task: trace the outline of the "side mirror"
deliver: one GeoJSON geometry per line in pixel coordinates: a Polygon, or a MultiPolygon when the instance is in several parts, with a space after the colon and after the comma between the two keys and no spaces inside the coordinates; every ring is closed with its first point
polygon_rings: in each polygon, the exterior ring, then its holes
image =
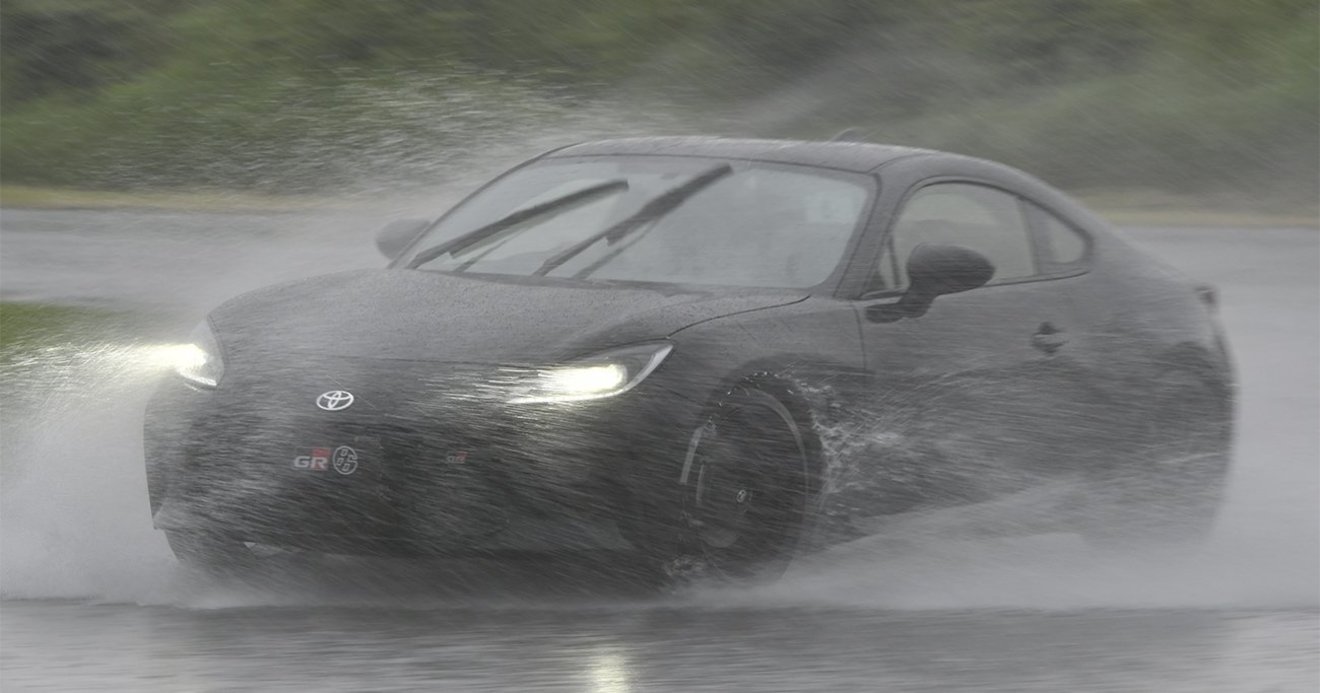
{"type": "Polygon", "coordinates": [[[907,317],[919,317],[926,313],[934,299],[942,295],[967,291],[985,285],[994,275],[995,269],[992,263],[979,253],[960,246],[948,245],[922,244],[914,248],[907,261],[906,267],[910,286],[898,302],[890,305],[874,306],[868,309],[868,318],[877,322],[891,322],[907,317]]]}
{"type": "Polygon", "coordinates": [[[387,224],[377,232],[375,243],[379,251],[386,257],[392,260],[398,256],[405,248],[433,223],[431,220],[410,218],[393,221],[387,224]]]}

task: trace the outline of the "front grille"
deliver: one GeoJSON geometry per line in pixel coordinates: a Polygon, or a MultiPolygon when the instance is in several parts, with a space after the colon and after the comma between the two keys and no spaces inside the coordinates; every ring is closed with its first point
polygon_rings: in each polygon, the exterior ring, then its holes
{"type": "Polygon", "coordinates": [[[496,532],[505,525],[508,502],[493,456],[449,436],[432,436],[396,427],[291,418],[283,421],[259,420],[246,417],[196,426],[187,456],[185,496],[213,522],[266,534],[281,532],[312,535],[411,536],[435,544],[496,532]],[[358,467],[350,474],[341,474],[330,459],[322,469],[295,466],[295,459],[334,453],[345,445],[357,452],[358,467]]]}
{"type": "Polygon", "coordinates": [[[435,546],[496,532],[507,524],[507,512],[536,516],[597,513],[601,505],[586,474],[587,458],[561,451],[581,440],[570,423],[560,419],[508,420],[498,380],[510,371],[474,366],[316,358],[259,369],[236,362],[212,397],[212,407],[192,423],[182,482],[169,493],[185,495],[213,521],[254,535],[413,537],[435,546]],[[352,475],[295,468],[295,457],[309,455],[314,448],[334,449],[344,445],[374,451],[352,475]],[[322,411],[315,406],[318,394],[345,389],[356,397],[345,411],[322,411]]]}

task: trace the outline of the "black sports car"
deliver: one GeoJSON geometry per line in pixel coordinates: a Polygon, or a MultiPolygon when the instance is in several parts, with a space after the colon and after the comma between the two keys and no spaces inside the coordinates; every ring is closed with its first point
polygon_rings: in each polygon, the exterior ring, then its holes
{"type": "Polygon", "coordinates": [[[872,533],[903,518],[980,508],[972,528],[993,531],[1072,530],[1099,541],[1202,535],[1212,523],[1229,464],[1234,383],[1210,288],[1193,284],[1129,246],[1105,223],[1058,191],[1013,168],[955,154],[861,143],[652,138],[576,144],[538,156],[488,183],[436,221],[392,223],[377,238],[390,266],[302,280],[242,295],[211,312],[148,407],[146,449],[151,511],[181,560],[211,567],[248,559],[255,544],[339,553],[426,555],[614,550],[671,573],[693,563],[725,575],[776,574],[799,552],[872,533]]]}

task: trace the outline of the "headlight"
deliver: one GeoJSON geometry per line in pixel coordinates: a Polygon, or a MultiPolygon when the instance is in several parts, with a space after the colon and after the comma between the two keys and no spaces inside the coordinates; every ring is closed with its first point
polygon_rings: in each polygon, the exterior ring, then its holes
{"type": "Polygon", "coordinates": [[[193,385],[215,389],[223,375],[224,367],[218,343],[215,338],[208,321],[203,321],[192,333],[188,344],[179,346],[174,356],[174,368],[177,374],[193,385]]]}
{"type": "Polygon", "coordinates": [[[508,401],[512,404],[580,401],[614,396],[632,389],[654,371],[674,348],[669,342],[653,342],[614,349],[577,360],[565,365],[542,369],[518,388],[519,392],[508,401]]]}

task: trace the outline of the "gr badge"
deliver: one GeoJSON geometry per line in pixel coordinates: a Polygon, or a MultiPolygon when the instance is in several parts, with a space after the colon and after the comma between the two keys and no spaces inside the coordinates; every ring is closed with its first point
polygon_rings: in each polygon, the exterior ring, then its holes
{"type": "Polygon", "coordinates": [[[358,453],[354,448],[347,446],[338,446],[332,450],[327,447],[318,447],[312,448],[309,455],[300,455],[295,457],[292,465],[294,469],[321,472],[327,471],[331,467],[340,474],[346,476],[355,473],[359,467],[358,453]]]}
{"type": "Polygon", "coordinates": [[[311,455],[300,455],[295,457],[292,465],[294,469],[313,471],[327,471],[332,453],[329,448],[311,448],[311,455]]]}

